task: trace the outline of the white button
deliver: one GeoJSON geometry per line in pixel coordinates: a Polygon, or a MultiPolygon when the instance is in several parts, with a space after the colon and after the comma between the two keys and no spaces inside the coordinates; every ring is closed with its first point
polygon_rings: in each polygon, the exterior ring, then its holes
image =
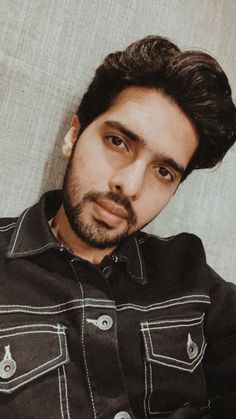
{"type": "Polygon", "coordinates": [[[190,332],[188,335],[187,348],[187,353],[190,360],[195,359],[198,354],[198,347],[196,343],[192,340],[190,332]]]}
{"type": "Polygon", "coordinates": [[[115,419],[131,419],[130,415],[126,412],[124,411],[120,411],[122,412],[117,413],[114,418],[115,419]]]}
{"type": "Polygon", "coordinates": [[[12,359],[5,359],[7,360],[2,360],[0,363],[0,377],[4,379],[5,379],[9,378],[13,376],[16,370],[16,364],[14,360],[12,359]]]}
{"type": "Polygon", "coordinates": [[[103,315],[98,318],[97,323],[98,327],[102,330],[108,330],[112,327],[113,323],[113,321],[111,317],[107,315],[103,315]]]}
{"type": "Polygon", "coordinates": [[[12,377],[14,374],[16,370],[16,363],[12,357],[10,349],[10,345],[6,345],[5,348],[5,352],[3,360],[0,363],[0,378],[6,379],[12,377]]]}

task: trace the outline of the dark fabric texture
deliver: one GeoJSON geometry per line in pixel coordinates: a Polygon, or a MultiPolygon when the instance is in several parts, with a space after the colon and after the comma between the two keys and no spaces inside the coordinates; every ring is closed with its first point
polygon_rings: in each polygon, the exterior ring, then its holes
{"type": "Polygon", "coordinates": [[[110,256],[106,256],[98,267],[76,256],[57,241],[50,229],[47,221],[56,213],[61,201],[60,192],[55,191],[45,194],[39,203],[27,210],[17,219],[1,219],[0,224],[0,321],[0,418],[15,418],[128,419],[170,418],[175,419],[209,418],[234,419],[236,415],[236,286],[224,281],[207,265],[201,241],[196,236],[185,233],[165,239],[140,232],[126,241],[110,256]]]}

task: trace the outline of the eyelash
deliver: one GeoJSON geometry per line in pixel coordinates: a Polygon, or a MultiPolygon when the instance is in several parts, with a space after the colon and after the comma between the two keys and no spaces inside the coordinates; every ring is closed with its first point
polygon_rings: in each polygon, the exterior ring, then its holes
{"type": "Polygon", "coordinates": [[[119,136],[114,135],[110,135],[106,137],[109,143],[114,147],[119,149],[123,149],[123,148],[127,150],[128,150],[128,148],[124,140],[119,137],[119,136]],[[121,142],[122,144],[116,145],[118,144],[114,144],[113,145],[112,140],[115,139],[121,142]],[[124,147],[120,147],[120,145],[121,145],[123,144],[124,147]]]}
{"type": "Polygon", "coordinates": [[[174,181],[174,177],[172,173],[167,169],[165,168],[167,167],[162,166],[158,166],[158,176],[160,176],[162,180],[167,181],[165,182],[170,182],[174,181]],[[167,176],[165,176],[161,175],[160,170],[163,169],[167,172],[167,176]],[[170,178],[167,178],[168,177],[170,178]]]}

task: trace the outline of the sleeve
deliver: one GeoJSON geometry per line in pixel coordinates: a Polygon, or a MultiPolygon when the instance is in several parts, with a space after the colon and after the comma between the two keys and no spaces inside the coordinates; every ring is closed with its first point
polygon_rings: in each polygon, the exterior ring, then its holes
{"type": "Polygon", "coordinates": [[[205,361],[204,365],[211,405],[212,418],[217,419],[236,419],[236,285],[225,281],[209,267],[211,287],[211,306],[207,318],[205,331],[207,340],[207,347],[205,361]]]}

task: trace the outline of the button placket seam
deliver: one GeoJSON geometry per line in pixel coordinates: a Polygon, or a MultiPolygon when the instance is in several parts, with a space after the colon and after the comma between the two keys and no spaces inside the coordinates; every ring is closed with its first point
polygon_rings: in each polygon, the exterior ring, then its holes
{"type": "Polygon", "coordinates": [[[60,368],[58,368],[58,377],[59,391],[59,395],[60,405],[61,415],[62,419],[64,419],[64,415],[62,401],[62,394],[61,383],[61,379],[60,368]]]}
{"type": "MultiPolygon", "coordinates": [[[[82,305],[82,325],[81,336],[82,348],[83,356],[85,367],[86,376],[89,389],[90,396],[94,417],[95,419],[97,418],[94,400],[92,390],[91,384],[88,372],[88,368],[86,354],[84,339],[85,316],[85,308],[83,303],[82,305]]],[[[80,282],[76,271],[73,265],[69,259],[68,258],[68,263],[69,263],[75,275],[77,281],[80,287],[82,300],[84,300],[84,291],[81,282],[80,282]]]]}
{"type": "Polygon", "coordinates": [[[148,419],[147,413],[147,409],[146,407],[148,396],[147,379],[147,362],[144,358],[144,368],[145,384],[145,392],[143,404],[144,408],[145,418],[148,419]]]}
{"type": "Polygon", "coordinates": [[[63,364],[62,368],[64,377],[65,385],[65,391],[66,407],[67,411],[68,419],[70,419],[69,407],[68,394],[67,379],[66,374],[65,367],[63,364]]]}
{"type": "MultiPolygon", "coordinates": [[[[97,418],[94,400],[92,390],[91,384],[88,372],[88,367],[87,362],[85,345],[84,341],[84,337],[85,319],[85,309],[83,304],[82,309],[82,348],[84,361],[85,367],[86,376],[88,384],[91,402],[92,404],[92,408],[94,416],[95,419],[97,418]]],[[[82,293],[82,299],[84,299],[84,291],[81,283],[79,281],[82,293]]],[[[78,281],[78,276],[77,279],[78,281]]]]}

